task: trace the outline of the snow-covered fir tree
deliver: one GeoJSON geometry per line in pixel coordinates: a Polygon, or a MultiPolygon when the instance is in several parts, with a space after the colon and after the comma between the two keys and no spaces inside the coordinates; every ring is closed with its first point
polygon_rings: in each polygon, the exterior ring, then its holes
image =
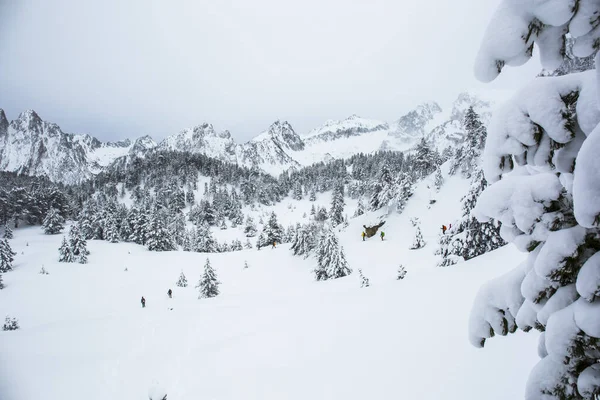
{"type": "Polygon", "coordinates": [[[434,185],[435,185],[435,191],[438,192],[441,188],[444,182],[444,179],[441,172],[441,170],[439,167],[436,169],[434,185]]]}
{"type": "Polygon", "coordinates": [[[327,269],[328,279],[335,279],[347,276],[351,274],[352,270],[349,266],[345,256],[345,252],[343,246],[341,246],[336,256],[332,260],[327,269]]]}
{"type": "Polygon", "coordinates": [[[412,174],[403,172],[398,176],[394,192],[394,201],[396,205],[396,211],[400,214],[404,209],[407,202],[412,196],[414,192],[414,180],[412,174]]]}
{"type": "Polygon", "coordinates": [[[365,212],[365,207],[361,197],[358,201],[357,203],[357,207],[353,215],[354,218],[364,214],[365,212]]]}
{"type": "Polygon", "coordinates": [[[369,203],[369,209],[373,211],[380,209],[381,207],[388,206],[394,197],[395,193],[395,183],[393,175],[387,162],[382,165],[378,175],[372,183],[371,195],[369,203]]]}
{"type": "Polygon", "coordinates": [[[57,210],[53,208],[50,208],[47,213],[43,221],[43,228],[45,233],[51,235],[59,233],[63,230],[64,226],[64,220],[57,210]]]}
{"type": "Polygon", "coordinates": [[[70,243],[67,240],[65,236],[63,236],[63,239],[61,245],[59,249],[59,262],[74,262],[74,258],[70,243]]]}
{"type": "MultiPolygon", "coordinates": [[[[489,127],[483,162],[485,177],[490,185],[479,198],[473,214],[483,223],[495,218],[502,223],[501,235],[529,255],[513,270],[482,287],[474,302],[469,324],[471,344],[482,348],[490,337],[534,328],[540,330],[537,350],[541,359],[530,373],[524,397],[531,400],[544,399],[576,400],[597,398],[600,393],[599,337],[600,272],[600,179],[598,163],[600,144],[598,76],[595,70],[558,77],[539,78],[521,90],[505,105],[494,112],[489,127]]],[[[591,56],[597,49],[597,20],[589,16],[600,15],[600,2],[518,2],[503,0],[486,31],[476,63],[475,73],[481,81],[491,81],[499,75],[505,65],[521,65],[531,56],[534,45],[538,48],[543,67],[550,70],[560,67],[565,58],[565,34],[574,38],[577,56],[591,56]]]]}
{"type": "Polygon", "coordinates": [[[293,199],[297,200],[301,200],[303,197],[302,185],[300,183],[296,183],[294,186],[292,196],[293,199]]]}
{"type": "Polygon", "coordinates": [[[423,137],[417,145],[415,149],[415,156],[413,164],[414,166],[414,170],[418,177],[422,178],[432,173],[436,168],[439,162],[439,156],[435,150],[431,148],[431,146],[423,137]]]}
{"type": "Polygon", "coordinates": [[[343,184],[338,184],[334,189],[332,195],[332,199],[330,213],[329,215],[332,226],[336,226],[342,223],[344,219],[344,208],[345,204],[343,190],[343,184]]]}
{"type": "Polygon", "coordinates": [[[147,234],[146,243],[148,250],[153,251],[169,251],[177,249],[167,228],[164,214],[159,210],[155,210],[152,215],[148,223],[146,230],[147,234]]]}
{"type": "MultiPolygon", "coordinates": [[[[488,222],[480,222],[472,215],[472,211],[476,204],[477,200],[487,185],[482,169],[478,169],[473,176],[470,189],[467,195],[462,198],[462,218],[446,233],[450,255],[446,252],[442,253],[446,259],[452,255],[468,260],[496,249],[506,244],[500,235],[500,227],[499,223],[490,219],[488,222]]],[[[454,261],[446,261],[445,264],[451,263],[454,261]]]]}
{"type": "Polygon", "coordinates": [[[257,228],[252,217],[248,216],[246,220],[246,221],[244,229],[244,234],[248,237],[252,237],[256,236],[257,232],[257,228]]]}
{"type": "Polygon", "coordinates": [[[13,232],[11,228],[8,224],[5,224],[4,229],[3,238],[6,239],[13,239],[13,232]]]}
{"type": "Polygon", "coordinates": [[[89,255],[89,251],[87,249],[87,242],[83,236],[77,224],[72,224],[69,234],[69,248],[70,246],[72,256],[74,261],[82,263],[82,258],[85,262],[87,259],[87,255],[89,255]]]}
{"type": "Polygon", "coordinates": [[[18,320],[15,318],[11,318],[10,316],[6,316],[4,325],[3,326],[3,331],[12,331],[17,330],[20,328],[18,324],[18,320]]]}
{"type": "Polygon", "coordinates": [[[402,265],[400,265],[397,272],[397,280],[401,280],[405,278],[406,274],[406,271],[404,266],[402,265]]]}
{"type": "Polygon", "coordinates": [[[249,238],[248,238],[245,243],[244,246],[245,249],[252,249],[253,247],[252,243],[250,242],[249,238]]]}
{"type": "Polygon", "coordinates": [[[278,244],[282,243],[283,231],[282,227],[279,224],[275,212],[271,212],[271,214],[267,224],[264,225],[262,233],[261,232],[262,241],[260,241],[260,247],[271,245],[274,243],[278,244]]]}
{"type": "Polygon", "coordinates": [[[361,269],[358,269],[360,281],[361,281],[361,288],[368,287],[370,286],[370,283],[368,278],[364,276],[364,275],[361,269]]]}
{"type": "Polygon", "coordinates": [[[116,243],[119,242],[120,238],[119,231],[115,217],[111,215],[107,218],[106,222],[104,235],[105,239],[106,240],[112,243],[116,243]]]}
{"type": "Polygon", "coordinates": [[[297,227],[292,242],[291,249],[294,255],[302,255],[306,258],[316,249],[320,232],[319,234],[320,229],[317,223],[313,222],[297,227]]]}
{"type": "Polygon", "coordinates": [[[220,283],[217,279],[216,274],[210,263],[210,260],[207,258],[204,269],[204,272],[201,277],[196,288],[200,289],[199,290],[199,298],[209,298],[217,296],[219,293],[219,287],[220,283]]]}
{"type": "Polygon", "coordinates": [[[411,246],[410,245],[410,250],[419,249],[425,246],[426,242],[424,241],[420,227],[420,225],[417,225],[415,233],[415,237],[411,246]]]}
{"type": "Polygon", "coordinates": [[[316,191],[314,187],[312,187],[309,196],[309,201],[313,202],[316,201],[316,191]]]}
{"type": "Polygon", "coordinates": [[[450,165],[450,174],[454,174],[458,171],[467,178],[471,178],[473,172],[477,170],[477,164],[482,152],[487,136],[487,130],[481,121],[479,116],[471,105],[465,115],[463,125],[466,133],[464,141],[457,149],[450,165]]]}
{"type": "Polygon", "coordinates": [[[0,243],[0,273],[9,272],[13,267],[14,257],[16,254],[12,249],[9,244],[8,239],[3,239],[0,243]]]}
{"type": "Polygon", "coordinates": [[[0,290],[4,289],[5,286],[4,285],[3,280],[2,273],[0,273],[0,290]]]}
{"type": "Polygon", "coordinates": [[[197,227],[192,239],[193,241],[193,250],[196,252],[204,252],[208,253],[217,252],[218,245],[216,241],[213,236],[209,226],[206,221],[197,227]]]}
{"type": "Polygon", "coordinates": [[[187,279],[182,270],[176,284],[176,286],[181,287],[187,287],[188,285],[187,279]]]}

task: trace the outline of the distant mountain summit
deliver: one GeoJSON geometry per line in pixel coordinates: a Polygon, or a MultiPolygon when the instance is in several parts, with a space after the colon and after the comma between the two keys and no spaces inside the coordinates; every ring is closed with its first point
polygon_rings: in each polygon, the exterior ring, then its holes
{"type": "Polygon", "coordinates": [[[116,161],[127,163],[132,157],[144,157],[148,152],[157,151],[187,152],[205,155],[219,160],[265,171],[275,176],[287,169],[349,157],[359,153],[371,153],[379,150],[394,151],[410,150],[423,137],[441,151],[464,140],[463,118],[466,111],[471,105],[486,124],[491,115],[491,104],[475,95],[467,92],[460,94],[449,110],[443,110],[437,102],[431,102],[420,104],[390,124],[353,115],[343,120],[331,120],[303,135],[299,135],[288,121],[274,121],[269,128],[246,143],[236,143],[228,130],[217,131],[211,123],[205,123],[188,128],[166,138],[158,144],[148,135],[134,140],[127,139],[115,142],[103,142],[87,134],[79,135],[62,132],[58,125],[43,121],[35,111],[28,110],[20,114],[18,118],[10,122],[0,108],[0,170],[17,172],[29,175],[45,175],[54,181],[70,184],[81,182],[102,171],[116,161]]]}

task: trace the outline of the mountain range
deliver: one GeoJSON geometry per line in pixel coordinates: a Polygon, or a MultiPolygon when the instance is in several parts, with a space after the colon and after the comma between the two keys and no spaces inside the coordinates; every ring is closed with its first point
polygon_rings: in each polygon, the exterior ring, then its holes
{"type": "Polygon", "coordinates": [[[204,123],[167,137],[158,144],[149,136],[115,142],[103,142],[87,134],[72,134],[63,132],[57,124],[44,121],[34,110],[28,110],[20,114],[17,119],[9,122],[4,112],[0,108],[0,170],[36,176],[45,175],[54,181],[68,184],[79,183],[102,171],[118,159],[125,157],[143,157],[147,152],[164,150],[199,153],[224,161],[252,168],[259,168],[275,176],[284,170],[340,158],[346,158],[358,153],[369,153],[380,150],[407,151],[424,137],[440,151],[461,141],[463,137],[462,119],[467,108],[472,105],[486,123],[491,116],[491,104],[470,93],[461,93],[447,112],[434,102],[421,104],[392,123],[362,118],[355,115],[340,121],[331,120],[303,135],[299,135],[287,121],[275,121],[269,128],[246,143],[236,143],[228,131],[216,131],[212,124],[204,123]]]}

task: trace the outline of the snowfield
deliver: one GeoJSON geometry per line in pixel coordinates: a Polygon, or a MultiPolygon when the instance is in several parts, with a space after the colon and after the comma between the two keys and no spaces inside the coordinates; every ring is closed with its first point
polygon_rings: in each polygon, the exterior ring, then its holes
{"type": "MultiPolygon", "coordinates": [[[[0,333],[0,396],[2,400],[148,399],[149,393],[166,392],[169,400],[188,399],[230,400],[249,399],[455,399],[466,400],[522,398],[528,372],[538,360],[535,350],[538,333],[518,334],[488,342],[485,352],[470,346],[467,333],[469,314],[477,291],[484,282],[513,268],[525,256],[510,246],[449,268],[434,267],[440,256],[433,255],[440,224],[450,222],[460,214],[460,198],[468,183],[454,176],[435,196],[428,187],[428,179],[420,184],[403,214],[387,218],[385,242],[376,237],[363,242],[360,235],[362,224],[378,218],[372,214],[353,219],[339,236],[354,274],[337,280],[316,282],[311,272],[317,262],[290,255],[289,245],[216,254],[177,252],[151,252],[136,244],[89,241],[89,265],[57,263],[61,235],[45,236],[39,226],[17,229],[11,245],[16,252],[15,270],[3,275],[6,288],[0,292],[0,316],[17,316],[22,329],[0,333]],[[208,255],[217,272],[221,293],[217,298],[199,300],[196,286],[208,255]],[[421,250],[408,250],[415,234],[409,218],[419,216],[427,245],[421,250]],[[360,288],[358,268],[370,279],[371,287],[360,288]],[[183,288],[174,286],[182,270],[190,286],[183,288]],[[408,271],[405,280],[395,280],[399,263],[408,271]],[[141,296],[147,299],[146,309],[140,306],[141,296]],[[428,209],[431,196],[439,200],[428,209]],[[43,264],[49,275],[38,274],[43,264]],[[166,294],[170,287],[174,292],[172,300],[166,294]]],[[[312,202],[299,201],[295,213],[310,209],[312,202]]],[[[285,227],[285,201],[278,212],[285,227]]],[[[323,193],[318,200],[323,205],[330,200],[323,193]]],[[[354,205],[345,208],[351,216],[354,205]]],[[[233,228],[220,234],[236,233],[233,228]]]]}

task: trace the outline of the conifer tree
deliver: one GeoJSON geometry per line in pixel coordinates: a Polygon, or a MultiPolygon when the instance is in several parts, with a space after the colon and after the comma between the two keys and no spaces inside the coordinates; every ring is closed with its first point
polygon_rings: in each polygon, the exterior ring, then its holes
{"type": "Polygon", "coordinates": [[[188,286],[187,279],[184,274],[182,270],[176,284],[176,286],[181,287],[186,287],[188,286]]]}
{"type": "Polygon", "coordinates": [[[59,249],[59,262],[67,262],[69,263],[74,261],[74,259],[71,247],[65,236],[63,236],[63,240],[59,249]]]}
{"type": "Polygon", "coordinates": [[[316,201],[316,192],[314,186],[310,188],[312,189],[311,190],[309,196],[309,201],[313,202],[316,201]]]}
{"type": "Polygon", "coordinates": [[[357,205],[357,207],[354,213],[353,217],[357,217],[364,214],[365,213],[365,209],[364,204],[362,200],[362,198],[359,198],[357,205]]]}
{"type": "Polygon", "coordinates": [[[12,270],[14,258],[16,254],[12,249],[9,244],[8,239],[3,239],[5,240],[0,241],[0,273],[8,272],[8,271],[12,270]]]}
{"type": "Polygon", "coordinates": [[[112,243],[116,243],[119,242],[119,231],[117,225],[116,219],[113,215],[109,215],[107,219],[105,227],[105,231],[104,235],[106,240],[112,243]]]}
{"type": "Polygon", "coordinates": [[[50,208],[47,213],[43,221],[43,228],[45,233],[50,235],[60,233],[64,227],[63,224],[64,220],[55,208],[50,208]]]}
{"type": "Polygon", "coordinates": [[[209,298],[217,296],[219,293],[219,287],[220,283],[217,279],[216,274],[210,263],[210,260],[207,258],[205,265],[204,272],[200,279],[197,286],[195,287],[199,289],[199,298],[209,298]]]}
{"type": "Polygon", "coordinates": [[[253,247],[253,246],[249,239],[247,239],[246,243],[244,245],[245,248],[248,249],[252,249],[253,247]]]}
{"type": "Polygon", "coordinates": [[[164,217],[160,211],[155,210],[152,215],[146,230],[147,234],[146,244],[149,251],[168,251],[175,250],[175,246],[167,228],[164,217]]]}
{"type": "Polygon", "coordinates": [[[419,224],[416,228],[416,230],[415,237],[413,243],[410,248],[411,249],[419,249],[425,246],[426,243],[423,238],[421,230],[419,224]]]}
{"type": "Polygon", "coordinates": [[[345,254],[343,246],[342,246],[334,259],[333,257],[333,262],[328,266],[327,273],[329,279],[335,279],[347,276],[352,273],[352,269],[348,265],[345,254]]]}
{"type": "Polygon", "coordinates": [[[439,167],[436,169],[435,178],[435,191],[438,192],[439,192],[440,189],[444,182],[444,179],[441,172],[441,170],[439,167]]]}
{"type": "Polygon", "coordinates": [[[0,273],[0,290],[4,288],[5,287],[3,283],[3,280],[2,273],[0,273]]]}
{"type": "Polygon", "coordinates": [[[13,232],[9,224],[5,224],[4,229],[3,239],[13,239],[13,232]]]}
{"type": "Polygon", "coordinates": [[[293,191],[293,199],[297,200],[301,200],[303,196],[302,186],[300,183],[296,183],[294,186],[293,191]]]}
{"type": "Polygon", "coordinates": [[[261,245],[264,246],[271,245],[274,243],[282,243],[283,231],[277,220],[276,212],[272,212],[269,219],[267,223],[263,228],[261,235],[264,240],[261,245]]]}
{"type": "Polygon", "coordinates": [[[333,227],[337,226],[343,222],[343,213],[345,204],[344,200],[343,189],[343,184],[338,184],[334,189],[332,196],[332,200],[330,214],[330,220],[333,227]]]}
{"type": "Polygon", "coordinates": [[[406,271],[403,265],[400,265],[397,272],[397,280],[403,280],[406,275],[406,271]]]}
{"type": "Polygon", "coordinates": [[[252,217],[248,216],[246,220],[246,223],[244,228],[244,232],[247,238],[248,237],[252,237],[256,236],[257,230],[256,225],[252,217]]]}
{"type": "Polygon", "coordinates": [[[361,288],[367,287],[371,286],[370,285],[369,279],[364,276],[361,269],[358,269],[359,275],[359,277],[361,281],[361,288]]]}
{"type": "Polygon", "coordinates": [[[71,250],[73,260],[84,264],[87,260],[87,255],[89,255],[89,251],[87,249],[87,241],[83,237],[79,229],[78,224],[72,224],[69,234],[69,243],[71,250]],[[82,262],[82,257],[85,262],[82,262]]]}

